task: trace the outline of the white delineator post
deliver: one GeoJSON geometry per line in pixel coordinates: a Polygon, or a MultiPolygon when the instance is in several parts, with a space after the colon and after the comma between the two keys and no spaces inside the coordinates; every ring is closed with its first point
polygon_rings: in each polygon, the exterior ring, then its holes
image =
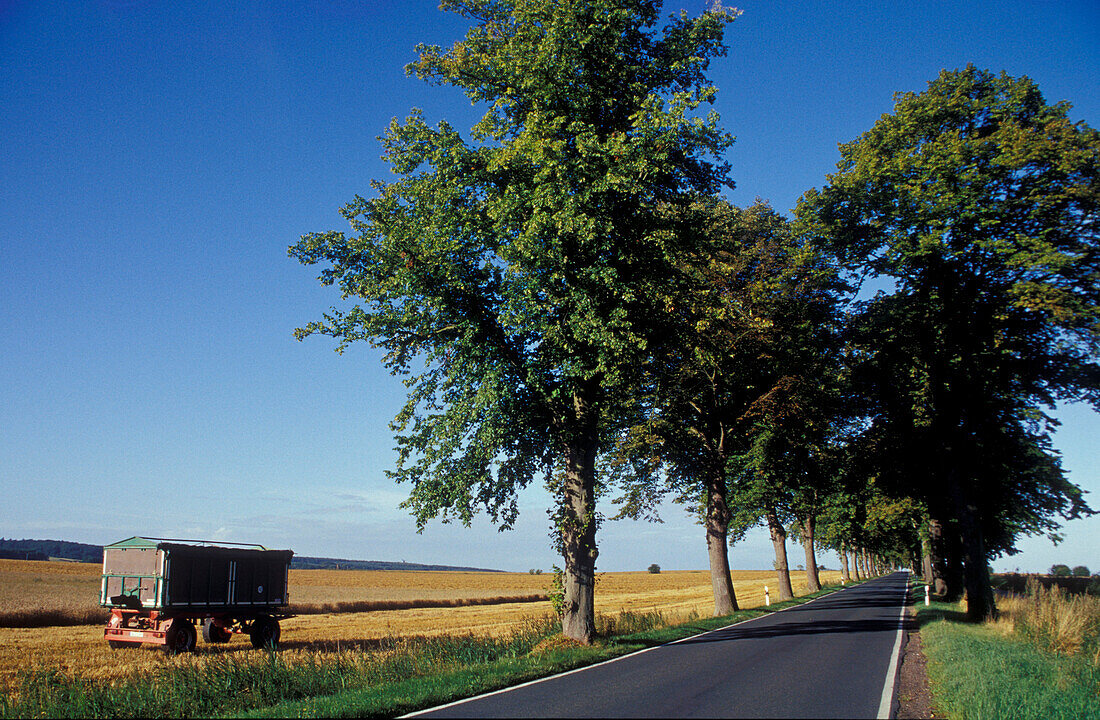
{"type": "Polygon", "coordinates": [[[930,586],[926,585],[925,588],[925,604],[927,607],[930,603],[930,586]]]}
{"type": "Polygon", "coordinates": [[[764,590],[765,600],[766,606],[770,606],[770,597],[769,593],[768,586],[764,586],[764,590]]]}

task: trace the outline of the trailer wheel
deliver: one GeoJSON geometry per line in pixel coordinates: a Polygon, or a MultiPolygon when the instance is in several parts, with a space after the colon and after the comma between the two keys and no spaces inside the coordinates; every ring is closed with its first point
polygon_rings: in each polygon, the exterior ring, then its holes
{"type": "Polygon", "coordinates": [[[203,621],[203,638],[204,642],[213,643],[225,643],[229,642],[232,636],[231,632],[220,625],[216,625],[213,618],[208,618],[203,621]]]}
{"type": "Polygon", "coordinates": [[[274,618],[266,615],[262,615],[254,619],[249,630],[251,642],[254,648],[259,649],[267,648],[276,650],[280,636],[280,627],[278,621],[274,618]]]}
{"type": "Polygon", "coordinates": [[[197,642],[197,634],[193,624],[189,620],[178,618],[172,622],[165,635],[166,649],[173,654],[179,654],[193,651],[197,642]]]}
{"type": "Polygon", "coordinates": [[[114,640],[108,640],[109,647],[113,649],[117,649],[136,648],[138,644],[129,642],[114,640]]]}

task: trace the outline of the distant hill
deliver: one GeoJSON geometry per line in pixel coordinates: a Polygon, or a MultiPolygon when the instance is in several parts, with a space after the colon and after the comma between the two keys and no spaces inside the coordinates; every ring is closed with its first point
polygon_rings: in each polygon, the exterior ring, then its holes
{"type": "Polygon", "coordinates": [[[398,562],[353,560],[297,556],[293,556],[291,567],[295,569],[328,569],[351,570],[374,570],[437,571],[503,572],[503,571],[481,568],[398,562]]]}
{"type": "MultiPolygon", "coordinates": [[[[24,539],[17,540],[0,538],[0,558],[8,559],[39,560],[57,559],[96,563],[102,562],[103,556],[102,546],[67,541],[24,539]]],[[[498,572],[502,571],[480,568],[398,562],[357,560],[296,556],[292,560],[292,569],[388,570],[425,571],[461,571],[498,572]]]]}
{"type": "Polygon", "coordinates": [[[36,560],[47,560],[52,558],[84,562],[102,563],[103,558],[103,547],[99,546],[74,542],[51,540],[20,540],[0,538],[0,558],[11,559],[36,560]]]}

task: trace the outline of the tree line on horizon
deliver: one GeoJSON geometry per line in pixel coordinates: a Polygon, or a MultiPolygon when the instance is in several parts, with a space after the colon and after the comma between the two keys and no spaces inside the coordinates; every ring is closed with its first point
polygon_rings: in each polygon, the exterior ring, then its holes
{"type": "Polygon", "coordinates": [[[696,515],[705,530],[717,615],[737,609],[727,549],[754,526],[766,526],[774,542],[781,598],[791,595],[785,543],[791,534],[804,546],[809,590],[819,588],[815,547],[836,549],[846,576],[867,577],[897,566],[917,567],[946,600],[967,596],[971,618],[997,613],[988,573],[990,559],[1014,552],[1018,538],[1043,533],[1055,538],[1061,521],[1092,513],[1050,443],[1056,402],[1100,403],[1100,278],[1100,139],[1094,129],[1068,118],[1069,103],[1048,104],[1033,81],[974,68],[944,71],[922,92],[895,95],[894,109],[841,149],[841,161],[822,187],[804,192],[790,220],[762,201],[741,209],[721,197],[732,184],[723,154],[733,141],[714,112],[700,112],[717,94],[706,74],[711,59],[725,55],[724,30],[738,12],[716,5],[702,16],[674,15],[658,30],[660,4],[653,0],[444,0],[440,6],[471,21],[466,37],[448,49],[422,45],[406,72],[432,84],[457,87],[487,111],[466,138],[444,121],[430,126],[419,111],[391,123],[381,141],[398,181],[373,183],[374,198],[356,197],[341,210],[353,231],[308,233],[289,252],[303,264],[324,263],[320,282],[338,287],[345,304],[295,332],[382,347],[386,365],[407,386],[407,402],[392,422],[399,458],[389,477],[411,485],[405,506],[422,529],[431,518],[468,523],[482,510],[502,529],[513,526],[519,490],[540,478],[553,494],[551,539],[564,559],[562,629],[566,637],[592,642],[599,498],[612,498],[620,517],[654,519],[661,500],[672,499],[696,515]]]}

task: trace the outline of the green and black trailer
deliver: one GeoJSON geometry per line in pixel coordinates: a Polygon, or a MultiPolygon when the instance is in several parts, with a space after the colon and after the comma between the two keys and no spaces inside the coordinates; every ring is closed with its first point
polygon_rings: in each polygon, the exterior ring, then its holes
{"type": "Polygon", "coordinates": [[[260,545],[145,537],[133,537],[104,547],[100,604],[112,612],[103,634],[112,647],[133,647],[141,643],[161,645],[174,652],[192,651],[197,641],[196,624],[201,625],[205,642],[226,643],[234,633],[248,634],[254,647],[276,647],[280,634],[279,620],[291,617],[283,612],[288,603],[288,574],[293,552],[289,550],[271,550],[260,545]]]}

